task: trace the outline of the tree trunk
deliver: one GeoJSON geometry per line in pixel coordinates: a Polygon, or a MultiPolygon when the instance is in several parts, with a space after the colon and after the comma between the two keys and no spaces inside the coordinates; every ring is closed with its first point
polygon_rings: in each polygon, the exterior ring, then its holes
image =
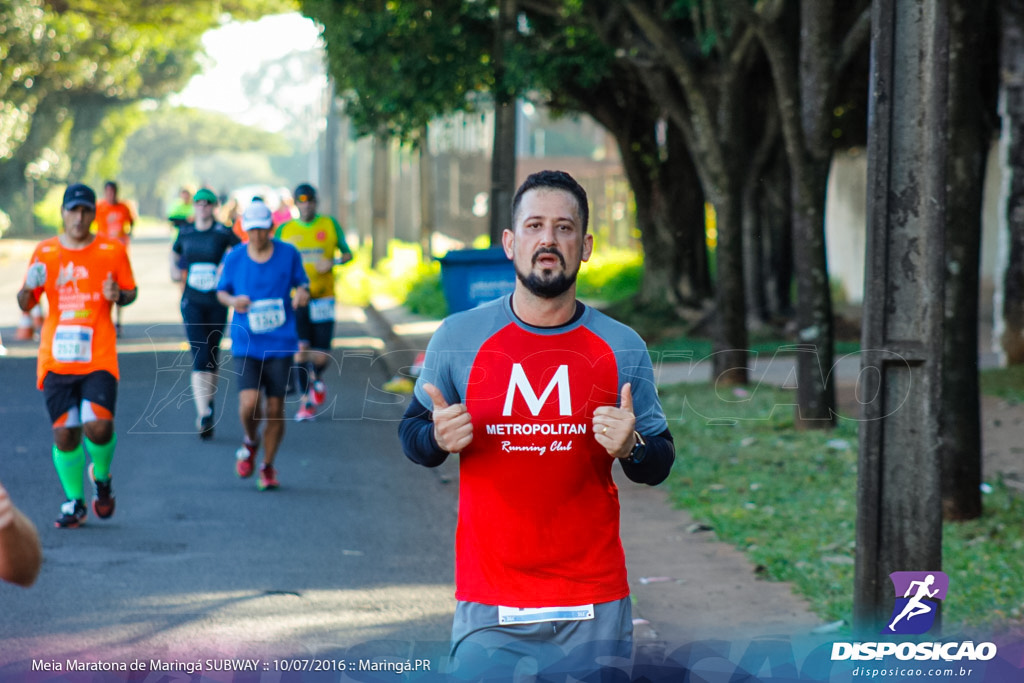
{"type": "Polygon", "coordinates": [[[420,239],[422,259],[424,263],[432,260],[432,238],[434,230],[434,210],[435,184],[433,178],[433,160],[430,154],[428,133],[428,129],[425,125],[421,130],[418,151],[419,184],[420,206],[420,239]]]}
{"type": "Polygon", "coordinates": [[[579,107],[605,127],[615,139],[627,178],[635,197],[637,225],[644,251],[644,274],[639,298],[640,304],[655,307],[661,302],[677,309],[701,308],[712,292],[709,270],[704,221],[704,198],[689,151],[683,143],[681,134],[672,121],[668,120],[665,150],[659,149],[655,135],[660,110],[633,70],[621,68],[597,87],[576,90],[569,93],[579,107]]]}
{"type": "Polygon", "coordinates": [[[748,323],[761,327],[769,321],[768,292],[765,286],[768,271],[766,260],[770,238],[766,230],[766,222],[762,216],[759,205],[762,194],[764,172],[776,147],[779,136],[777,109],[771,106],[767,114],[764,134],[760,143],[752,156],[744,182],[742,206],[743,220],[744,281],[745,285],[748,323]]]}
{"type": "Polygon", "coordinates": [[[792,195],[791,173],[784,150],[779,148],[765,174],[757,208],[764,231],[769,237],[769,242],[764,245],[765,261],[769,266],[764,283],[768,294],[768,307],[773,316],[779,318],[790,318],[794,310],[792,292],[794,273],[793,262],[792,195]]]}
{"type": "Polygon", "coordinates": [[[713,336],[712,382],[724,385],[745,384],[748,380],[748,343],[743,272],[742,211],[741,193],[738,187],[726,189],[715,203],[717,235],[717,246],[715,252],[716,296],[716,332],[713,336]]]}
{"type": "Polygon", "coordinates": [[[89,165],[96,148],[94,134],[113,107],[111,100],[101,95],[91,94],[71,95],[69,108],[73,116],[73,123],[68,146],[68,154],[70,161],[69,179],[73,182],[84,181],[90,172],[89,165]]]}
{"type": "Polygon", "coordinates": [[[655,301],[669,286],[674,293],[674,304],[677,309],[703,310],[705,304],[713,295],[708,257],[705,221],[705,198],[693,161],[676,126],[669,123],[667,127],[666,146],[667,153],[659,166],[655,186],[650,194],[651,216],[648,226],[650,233],[644,243],[645,257],[644,279],[641,289],[641,300],[655,301]]]}
{"type": "Polygon", "coordinates": [[[1002,127],[1001,142],[1001,155],[1004,191],[1001,197],[1000,224],[1001,261],[1004,265],[1001,281],[995,285],[1002,290],[1001,305],[997,296],[996,321],[995,327],[1004,365],[1024,364],[1024,0],[1001,0],[1001,84],[1000,103],[1002,127]]]}
{"type": "Polygon", "coordinates": [[[665,303],[674,308],[699,310],[712,293],[704,227],[704,198],[692,161],[687,150],[680,143],[679,137],[670,133],[667,156],[651,168],[651,150],[644,150],[645,146],[654,147],[653,133],[646,140],[628,139],[619,147],[625,171],[636,197],[638,225],[644,252],[644,272],[639,295],[640,304],[655,308],[665,303]]]}
{"type": "Polygon", "coordinates": [[[388,225],[388,206],[390,191],[390,166],[389,139],[381,134],[373,137],[373,170],[371,239],[372,243],[370,268],[376,267],[387,255],[387,248],[389,236],[388,225]]]}
{"type": "Polygon", "coordinates": [[[831,297],[828,275],[824,227],[824,212],[829,162],[807,163],[807,177],[793,181],[793,217],[794,261],[796,265],[798,343],[806,348],[797,355],[797,426],[807,428],[824,428],[833,426],[835,418],[835,387],[832,373],[835,337],[831,297]]]}
{"type": "Polygon", "coordinates": [[[517,130],[515,93],[506,82],[505,53],[514,41],[516,33],[516,0],[498,0],[498,14],[496,27],[493,60],[495,70],[494,113],[495,121],[492,154],[489,232],[491,247],[501,246],[501,236],[504,229],[510,227],[508,217],[516,185],[516,142],[517,130]]]}
{"type": "Polygon", "coordinates": [[[990,98],[979,92],[983,61],[979,50],[995,41],[979,41],[977,36],[985,34],[984,21],[988,3],[975,0],[952,0],[950,4],[949,57],[949,119],[948,128],[946,262],[943,397],[941,412],[942,505],[944,518],[953,520],[972,519],[981,515],[981,435],[978,366],[978,308],[982,209],[984,174],[991,133],[983,107],[992,105],[990,98]]]}

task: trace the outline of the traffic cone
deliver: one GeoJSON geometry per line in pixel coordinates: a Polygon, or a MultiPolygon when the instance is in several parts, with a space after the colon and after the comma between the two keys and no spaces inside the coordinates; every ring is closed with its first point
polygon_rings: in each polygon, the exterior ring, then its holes
{"type": "Polygon", "coordinates": [[[16,339],[20,341],[32,340],[34,336],[34,330],[32,316],[27,312],[23,312],[20,317],[19,324],[16,331],[16,339]]]}

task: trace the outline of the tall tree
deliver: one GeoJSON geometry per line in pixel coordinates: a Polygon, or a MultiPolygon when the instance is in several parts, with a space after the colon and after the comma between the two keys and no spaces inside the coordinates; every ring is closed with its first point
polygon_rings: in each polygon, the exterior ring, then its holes
{"type": "Polygon", "coordinates": [[[358,0],[342,3],[325,0],[301,0],[302,12],[320,23],[327,52],[328,69],[358,135],[382,135],[412,141],[433,118],[455,111],[474,109],[481,94],[489,92],[494,82],[494,72],[489,63],[493,42],[494,25],[487,3],[441,0],[429,2],[412,0],[358,0]]]}
{"type": "MultiPolygon", "coordinates": [[[[645,89],[639,86],[636,68],[623,62],[617,71],[612,70],[614,46],[600,43],[590,25],[581,21],[578,3],[545,3],[520,0],[517,5],[530,25],[521,31],[506,55],[504,86],[561,110],[589,113],[615,136],[638,203],[637,216],[647,257],[644,280],[646,297],[692,307],[703,302],[709,289],[699,188],[694,192],[693,176],[673,170],[680,163],[677,130],[673,125],[665,147],[655,139],[659,110],[645,89]]],[[[359,134],[370,134],[382,129],[403,139],[413,139],[432,118],[452,111],[471,110],[494,85],[491,61],[494,4],[453,0],[332,3],[325,0],[304,0],[302,10],[323,24],[330,68],[359,134]]]]}
{"type": "Polygon", "coordinates": [[[644,253],[644,271],[638,299],[628,304],[686,318],[699,318],[712,294],[704,221],[704,193],[681,131],[674,120],[665,116],[660,102],[653,98],[633,58],[616,54],[621,24],[611,6],[604,17],[584,14],[579,7],[532,0],[518,0],[529,25],[516,44],[521,48],[519,72],[530,73],[530,82],[521,86],[531,97],[558,112],[584,112],[603,125],[616,142],[625,173],[636,200],[636,220],[644,253]]]}
{"type": "Polygon", "coordinates": [[[666,8],[660,3],[641,0],[627,0],[622,4],[633,29],[622,33],[624,50],[635,60],[649,93],[657,100],[681,132],[697,170],[705,197],[715,208],[718,240],[715,252],[716,272],[716,325],[713,337],[713,374],[717,383],[742,384],[748,380],[748,347],[745,294],[743,282],[742,198],[744,150],[749,143],[747,112],[752,108],[750,99],[757,90],[747,77],[757,56],[752,32],[734,14],[723,13],[717,2],[688,2],[689,11],[679,11],[682,5],[666,8]]]}
{"type": "Polygon", "coordinates": [[[1004,178],[1003,193],[1000,199],[1000,241],[1001,279],[996,284],[998,294],[995,327],[1003,361],[1008,365],[1024,364],[1024,0],[998,0],[1001,30],[1001,51],[1000,62],[1001,165],[1004,178]]]}
{"type": "MultiPolygon", "coordinates": [[[[74,144],[87,144],[107,113],[142,98],[160,98],[181,88],[198,69],[197,55],[201,54],[201,36],[207,29],[218,25],[225,14],[241,17],[258,16],[266,11],[294,9],[294,4],[285,0],[229,0],[220,4],[188,0],[174,3],[154,3],[143,0],[82,0],[73,4],[62,0],[0,0],[0,24],[5,30],[0,55],[0,157],[0,210],[11,212],[22,222],[25,218],[25,171],[45,148],[59,158],[67,154],[66,143],[57,144],[66,124],[72,125],[70,138],[74,144]],[[62,125],[50,125],[57,119],[62,125]]],[[[76,149],[74,158],[56,166],[60,173],[81,172],[87,167],[86,152],[76,149]]],[[[58,176],[53,179],[62,183],[67,178],[58,176]]]]}
{"type": "Polygon", "coordinates": [[[794,4],[773,0],[752,8],[745,0],[729,0],[730,8],[754,26],[771,67],[792,181],[792,201],[797,297],[797,319],[799,342],[806,350],[798,355],[797,372],[798,424],[805,427],[828,427],[835,422],[835,392],[833,374],[835,331],[825,246],[824,218],[828,175],[835,143],[833,136],[836,106],[839,100],[840,79],[858,51],[867,48],[870,23],[870,3],[864,0],[844,4],[835,0],[800,0],[794,13],[787,11],[794,4]]]}
{"type": "Polygon", "coordinates": [[[268,154],[286,154],[290,148],[280,135],[240,125],[224,115],[184,108],[165,108],[151,114],[146,125],[140,127],[128,138],[124,155],[124,174],[131,179],[140,208],[143,212],[158,213],[159,198],[167,193],[166,178],[182,162],[192,157],[212,153],[219,150],[246,151],[258,151],[268,154]]]}
{"type": "Polygon", "coordinates": [[[994,132],[997,56],[993,4],[985,0],[949,0],[949,60],[947,198],[945,318],[943,372],[943,401],[940,409],[943,516],[948,519],[970,519],[980,516],[982,509],[980,486],[982,482],[981,435],[978,365],[979,276],[980,272],[982,204],[986,163],[994,132]],[[992,36],[992,40],[979,40],[978,36],[992,36]]]}

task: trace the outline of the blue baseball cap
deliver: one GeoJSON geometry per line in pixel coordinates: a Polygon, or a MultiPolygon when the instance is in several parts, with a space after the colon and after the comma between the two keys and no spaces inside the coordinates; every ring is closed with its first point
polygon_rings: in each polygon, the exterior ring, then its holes
{"type": "Polygon", "coordinates": [[[96,199],[95,192],[89,187],[83,184],[78,183],[69,185],[65,191],[62,204],[63,208],[70,210],[79,206],[86,206],[91,209],[95,209],[96,203],[96,199]]]}
{"type": "Polygon", "coordinates": [[[317,198],[316,190],[309,183],[302,183],[297,186],[293,194],[296,201],[315,201],[317,198]]]}

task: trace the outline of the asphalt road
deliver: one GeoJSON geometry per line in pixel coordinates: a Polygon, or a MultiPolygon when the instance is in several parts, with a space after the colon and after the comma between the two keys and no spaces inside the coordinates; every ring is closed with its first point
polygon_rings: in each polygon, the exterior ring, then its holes
{"type": "Polygon", "coordinates": [[[167,236],[157,235],[133,243],[132,262],[140,287],[139,301],[125,310],[126,334],[120,357],[121,379],[116,422],[119,441],[112,469],[118,511],[109,521],[91,517],[83,528],[62,531],[53,527],[63,495],[51,461],[51,433],[41,393],[35,389],[33,345],[10,341],[17,312],[10,305],[26,264],[20,254],[0,259],[0,326],[10,353],[0,360],[0,423],[4,436],[0,452],[0,480],[39,529],[46,559],[38,582],[30,589],[0,584],[0,681],[52,662],[174,662],[181,667],[208,659],[258,658],[261,671],[274,673],[277,658],[328,659],[369,656],[403,662],[429,658],[435,667],[445,651],[454,607],[452,551],[457,494],[440,474],[410,464],[401,453],[395,430],[405,399],[378,389],[389,377],[378,356],[381,346],[358,309],[341,309],[326,407],[315,423],[289,423],[277,463],[281,489],[263,493],[234,474],[234,452],[242,439],[231,361],[226,362],[216,404],[218,420],[213,442],[200,442],[194,431],[194,412],[189,394],[189,370],[173,285],[167,280],[167,236]]]}

